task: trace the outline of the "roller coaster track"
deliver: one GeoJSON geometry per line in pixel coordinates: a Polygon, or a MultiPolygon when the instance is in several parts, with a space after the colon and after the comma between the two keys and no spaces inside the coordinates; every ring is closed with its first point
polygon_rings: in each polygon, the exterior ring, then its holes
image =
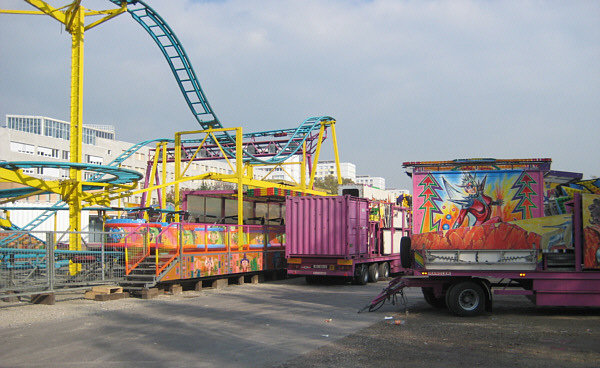
{"type": "MultiPolygon", "coordinates": [[[[185,100],[195,118],[204,130],[224,128],[213,111],[202,89],[188,56],[176,35],[160,15],[144,2],[136,0],[108,0],[119,7],[125,1],[129,13],[150,35],[160,49],[168,63],[185,100]]],[[[335,119],[329,116],[310,117],[302,122],[298,128],[266,131],[244,134],[242,139],[248,139],[252,141],[243,145],[243,160],[248,163],[255,164],[279,164],[302,151],[305,141],[307,144],[307,151],[311,151],[317,136],[316,132],[325,124],[334,123],[335,119]],[[268,140],[267,137],[288,137],[280,140],[268,140]],[[255,141],[262,137],[264,141],[255,141]],[[275,145],[275,150],[270,149],[275,145]]],[[[155,139],[141,142],[136,144],[120,155],[105,167],[117,167],[139,149],[153,142],[174,142],[168,139],[155,139]]],[[[52,216],[57,210],[66,206],[65,202],[59,201],[39,216],[19,230],[27,231],[32,230],[52,216]]],[[[218,143],[229,158],[236,158],[235,139],[226,132],[216,136],[218,143]]],[[[19,188],[0,190],[0,198],[10,198],[40,191],[36,188],[19,188]]],[[[103,178],[106,172],[99,171],[87,182],[106,182],[103,178]]],[[[80,164],[79,169],[89,169],[94,170],[93,165],[80,164]]],[[[220,154],[214,154],[208,159],[218,159],[220,154]]],[[[94,185],[88,185],[85,189],[94,189],[94,185]]],[[[31,167],[42,164],[43,163],[31,163],[31,167]]]]}
{"type": "MultiPolygon", "coordinates": [[[[67,203],[61,200],[57,202],[27,224],[21,228],[13,224],[12,225],[12,230],[27,231],[31,231],[54,215],[56,211],[67,207],[67,203]]],[[[132,146],[117,157],[106,166],[116,168],[124,161],[136,152],[143,147],[156,142],[173,142],[173,140],[167,139],[154,139],[138,143],[132,146]]],[[[5,198],[37,192],[38,189],[29,187],[27,188],[21,188],[4,190],[0,190],[0,198],[5,198]]],[[[97,172],[87,181],[92,182],[101,182],[106,174],[105,172],[97,172]]],[[[94,189],[94,186],[88,186],[87,189],[94,189]]],[[[31,167],[36,163],[31,163],[31,167]]],[[[5,243],[3,240],[0,244],[5,243]]],[[[46,165],[46,163],[39,163],[46,165]]]]}
{"type": "MultiPolygon", "coordinates": [[[[135,21],[139,23],[150,35],[162,52],[192,113],[203,129],[219,128],[223,127],[210,105],[202,89],[189,59],[181,43],[173,31],[161,16],[143,1],[131,0],[126,0],[127,10],[135,21]]],[[[298,152],[305,140],[309,138],[311,132],[320,129],[323,123],[336,121],[332,117],[326,116],[307,118],[293,133],[290,129],[284,130],[254,133],[246,136],[258,136],[262,134],[281,135],[285,134],[291,137],[290,141],[277,153],[266,158],[262,158],[244,149],[243,156],[245,162],[260,164],[273,164],[282,163],[298,152]]],[[[227,156],[235,158],[235,140],[226,132],[216,137],[224,149],[227,156]]],[[[117,6],[121,6],[122,0],[109,0],[117,6]]]]}
{"type": "MultiPolygon", "coordinates": [[[[127,0],[128,7],[127,10],[131,15],[150,35],[159,47],[167,61],[174,75],[186,101],[188,106],[203,129],[216,128],[222,128],[221,124],[212,109],[202,90],[192,66],[186,53],[174,32],[160,16],[160,15],[142,1],[127,0]]],[[[121,6],[122,0],[108,0],[118,6],[121,6]]]]}

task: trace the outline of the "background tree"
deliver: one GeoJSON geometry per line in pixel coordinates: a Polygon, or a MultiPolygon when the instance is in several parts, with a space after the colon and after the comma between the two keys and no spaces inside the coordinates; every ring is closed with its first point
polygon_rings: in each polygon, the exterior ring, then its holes
{"type": "MultiPolygon", "coordinates": [[[[338,194],[338,186],[337,177],[333,175],[329,175],[323,178],[316,178],[314,184],[315,189],[321,189],[326,191],[331,194],[338,194]]],[[[342,178],[342,184],[354,184],[353,180],[349,178],[342,178]]]]}

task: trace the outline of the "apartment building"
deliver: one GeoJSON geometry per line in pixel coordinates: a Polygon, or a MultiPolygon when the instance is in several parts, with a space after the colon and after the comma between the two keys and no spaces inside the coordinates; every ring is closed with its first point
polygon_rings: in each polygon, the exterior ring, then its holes
{"type": "MultiPolygon", "coordinates": [[[[56,119],[39,116],[15,115],[7,115],[5,123],[0,129],[0,160],[7,161],[33,161],[68,162],[70,158],[70,123],[56,119]]],[[[96,125],[84,124],[82,140],[83,163],[95,165],[108,165],[120,155],[130,149],[135,143],[116,140],[115,127],[108,125],[96,125]]],[[[150,151],[155,146],[143,146],[119,166],[123,168],[135,170],[145,175],[150,157],[150,151]]],[[[210,172],[230,174],[231,170],[227,163],[218,161],[193,162],[188,171],[189,176],[210,172]]],[[[31,168],[22,170],[26,174],[48,180],[68,179],[69,175],[68,169],[44,168],[31,168]]],[[[45,194],[28,198],[26,202],[54,202],[60,199],[55,195],[45,194]]],[[[141,194],[124,199],[122,203],[113,205],[135,205],[141,202],[141,194]]],[[[188,189],[196,189],[207,184],[200,181],[190,181],[181,185],[188,189]]],[[[167,169],[167,181],[174,181],[174,169],[171,164],[167,169]]],[[[95,173],[84,171],[82,176],[85,181],[95,173]]],[[[12,184],[6,183],[1,188],[9,188],[16,186],[12,184]]],[[[143,180],[138,183],[140,189],[143,185],[143,180]]],[[[157,202],[155,197],[152,202],[157,202]]]]}
{"type": "Polygon", "coordinates": [[[381,177],[375,177],[364,175],[359,175],[361,176],[356,176],[356,178],[355,182],[358,184],[362,184],[380,189],[385,190],[385,178],[381,177]]]}

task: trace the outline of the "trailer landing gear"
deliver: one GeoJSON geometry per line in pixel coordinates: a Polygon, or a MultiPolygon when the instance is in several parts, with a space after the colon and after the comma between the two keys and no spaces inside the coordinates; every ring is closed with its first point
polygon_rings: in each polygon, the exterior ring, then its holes
{"type": "Polygon", "coordinates": [[[434,308],[441,309],[446,307],[446,301],[444,297],[445,296],[440,297],[436,297],[434,291],[435,290],[431,287],[422,287],[422,291],[425,301],[434,308]]]}

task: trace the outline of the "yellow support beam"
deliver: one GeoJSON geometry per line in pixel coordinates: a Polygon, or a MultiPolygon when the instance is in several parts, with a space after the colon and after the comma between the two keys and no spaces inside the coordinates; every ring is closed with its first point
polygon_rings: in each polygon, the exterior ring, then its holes
{"type": "Polygon", "coordinates": [[[50,16],[60,22],[66,25],[66,14],[59,9],[53,7],[44,1],[38,0],[24,0],[29,4],[39,9],[42,13],[50,16]]]}
{"type": "Polygon", "coordinates": [[[331,129],[332,133],[332,137],[336,167],[336,171],[338,180],[338,185],[342,185],[342,179],[340,166],[339,153],[338,149],[336,132],[335,127],[335,121],[331,121],[330,124],[331,129]]]}
{"type": "MultiPolygon", "coordinates": [[[[244,174],[243,165],[243,152],[242,141],[243,137],[242,132],[242,128],[236,128],[236,170],[237,180],[238,202],[238,225],[242,225],[244,220],[243,211],[244,206],[243,201],[244,174]]],[[[240,226],[238,229],[239,235],[239,239],[242,239],[243,234],[242,231],[242,227],[240,226]]]]}
{"type": "MultiPolygon", "coordinates": [[[[38,9],[40,12],[24,11],[10,11],[11,14],[45,14],[64,24],[65,28],[71,35],[71,43],[72,47],[71,58],[72,63],[71,69],[70,150],[70,162],[77,163],[83,162],[82,155],[83,109],[83,75],[84,47],[84,33],[86,29],[92,28],[126,11],[126,3],[122,3],[121,8],[103,11],[89,11],[81,6],[81,0],[75,0],[63,7],[56,8],[41,0],[24,0],[29,4],[38,9]],[[85,15],[95,16],[106,15],[105,17],[85,27],[85,15]]],[[[69,205],[70,232],[81,232],[82,184],[81,170],[72,167],[69,171],[69,181],[62,182],[59,186],[64,199],[69,205]]],[[[81,237],[75,233],[71,233],[69,247],[73,250],[81,250],[81,237]]],[[[72,264],[71,273],[78,272],[77,266],[72,264]]],[[[40,189],[47,185],[39,182],[40,189]]],[[[2,11],[7,14],[9,11],[2,11]]],[[[31,181],[25,185],[30,185],[31,181]]]]}
{"type": "MultiPolygon", "coordinates": [[[[72,48],[71,59],[72,63],[71,74],[71,98],[70,131],[70,161],[74,163],[84,162],[82,155],[83,119],[83,71],[84,49],[84,26],[85,16],[82,8],[78,5],[71,8],[68,13],[66,27],[72,36],[72,48]]],[[[69,177],[71,181],[71,194],[66,201],[69,205],[70,232],[69,250],[81,250],[81,239],[80,235],[74,232],[81,232],[81,223],[82,171],[75,168],[70,168],[69,173],[69,177]]]]}
{"type": "Polygon", "coordinates": [[[24,174],[20,170],[16,171],[3,168],[0,168],[0,176],[6,181],[25,185],[31,187],[37,188],[44,191],[52,192],[57,194],[61,193],[61,181],[48,181],[37,178],[24,174]]]}
{"type": "Polygon", "coordinates": [[[317,165],[320,154],[321,146],[321,142],[322,142],[325,129],[325,123],[322,123],[320,129],[318,137],[318,142],[312,169],[310,174],[309,187],[310,188],[314,188],[314,183],[316,172],[317,165]]]}

